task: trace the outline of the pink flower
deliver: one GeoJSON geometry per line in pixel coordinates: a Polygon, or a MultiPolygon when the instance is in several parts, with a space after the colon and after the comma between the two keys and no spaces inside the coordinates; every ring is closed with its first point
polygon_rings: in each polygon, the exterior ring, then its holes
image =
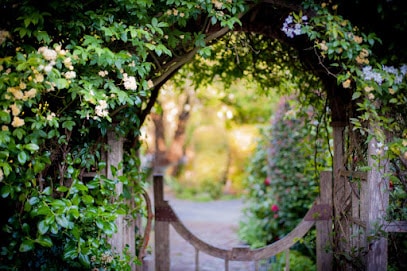
{"type": "Polygon", "coordinates": [[[274,204],[271,206],[271,211],[276,212],[280,211],[279,210],[279,209],[278,205],[274,204]]]}
{"type": "Polygon", "coordinates": [[[271,183],[270,179],[267,177],[264,181],[264,185],[267,186],[269,186],[271,183]]]}

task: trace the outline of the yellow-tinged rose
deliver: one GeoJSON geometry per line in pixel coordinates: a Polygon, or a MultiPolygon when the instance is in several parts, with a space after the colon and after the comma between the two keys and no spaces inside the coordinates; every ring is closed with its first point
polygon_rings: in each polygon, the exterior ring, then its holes
{"type": "Polygon", "coordinates": [[[10,106],[12,113],[12,115],[15,116],[19,115],[21,111],[20,107],[16,104],[15,103],[11,105],[10,106]]]}
{"type": "Polygon", "coordinates": [[[19,86],[21,90],[24,90],[26,88],[26,84],[24,82],[20,82],[19,86]]]}
{"type": "Polygon", "coordinates": [[[348,79],[342,83],[343,88],[349,88],[351,84],[351,80],[349,79],[348,79]]]}
{"type": "Polygon", "coordinates": [[[19,127],[23,126],[25,124],[24,119],[18,118],[20,117],[15,116],[13,119],[13,120],[11,124],[12,126],[16,128],[19,127]]]}
{"type": "Polygon", "coordinates": [[[319,43],[319,46],[322,51],[327,51],[328,49],[328,48],[326,44],[324,40],[323,42],[319,43]]]}
{"type": "Polygon", "coordinates": [[[361,44],[363,42],[363,38],[359,36],[355,35],[354,34],[353,39],[356,43],[361,44]]]}
{"type": "Polygon", "coordinates": [[[366,86],[364,89],[366,93],[367,92],[368,93],[372,91],[374,88],[370,86],[366,86]]]}
{"type": "Polygon", "coordinates": [[[34,88],[32,88],[28,91],[24,92],[24,95],[23,100],[27,100],[35,97],[37,92],[38,91],[34,88]]]}

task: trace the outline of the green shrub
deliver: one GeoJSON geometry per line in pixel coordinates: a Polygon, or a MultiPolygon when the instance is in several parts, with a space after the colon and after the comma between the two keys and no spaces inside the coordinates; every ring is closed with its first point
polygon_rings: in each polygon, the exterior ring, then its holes
{"type": "MultiPolygon", "coordinates": [[[[319,170],[327,165],[325,152],[315,155],[315,145],[318,151],[323,147],[327,150],[322,141],[315,141],[315,125],[310,125],[305,117],[297,117],[293,105],[295,101],[284,98],[280,103],[271,125],[268,130],[263,131],[263,136],[259,141],[256,152],[248,169],[249,175],[247,182],[246,207],[244,211],[245,216],[241,223],[239,234],[241,238],[253,247],[260,247],[279,240],[296,227],[310,207],[318,194],[318,184],[319,170]]],[[[301,245],[297,245],[296,249],[302,251],[308,255],[312,255],[306,247],[306,241],[301,245]]]]}

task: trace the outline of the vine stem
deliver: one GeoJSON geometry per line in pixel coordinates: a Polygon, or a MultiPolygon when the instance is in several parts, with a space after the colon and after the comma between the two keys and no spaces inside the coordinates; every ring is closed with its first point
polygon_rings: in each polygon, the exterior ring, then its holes
{"type": "Polygon", "coordinates": [[[145,251],[148,244],[152,225],[152,221],[154,216],[152,211],[152,207],[150,198],[147,192],[143,188],[143,196],[145,200],[146,204],[147,214],[147,223],[144,231],[143,242],[139,252],[138,258],[141,260],[145,255],[145,251]]]}

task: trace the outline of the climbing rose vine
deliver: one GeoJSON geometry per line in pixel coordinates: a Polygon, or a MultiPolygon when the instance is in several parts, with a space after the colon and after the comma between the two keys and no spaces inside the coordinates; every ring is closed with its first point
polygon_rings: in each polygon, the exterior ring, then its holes
{"type": "Polygon", "coordinates": [[[215,24],[231,28],[239,21],[236,15],[245,9],[244,1],[203,1],[197,2],[175,1],[100,1],[96,2],[70,1],[9,1],[2,2],[0,20],[0,202],[5,210],[0,217],[0,269],[17,270],[88,270],[92,268],[107,270],[130,270],[132,263],[139,263],[138,255],[130,255],[128,251],[116,251],[108,241],[117,230],[115,220],[120,215],[133,220],[144,213],[142,200],[144,173],[140,170],[137,154],[137,142],[144,111],[148,109],[153,90],[167,78],[172,57],[189,53],[197,47],[203,50],[206,45],[205,35],[200,29],[186,30],[187,22],[202,17],[208,18],[207,27],[215,24]],[[106,155],[111,148],[106,144],[107,133],[124,138],[124,161],[118,165],[107,168],[106,155]],[[115,187],[122,184],[124,192],[117,196],[115,187]],[[125,204],[130,200],[138,204],[125,204]],[[123,171],[123,176],[118,176],[118,171],[123,171]],[[113,176],[107,177],[107,169],[113,176]]]}

